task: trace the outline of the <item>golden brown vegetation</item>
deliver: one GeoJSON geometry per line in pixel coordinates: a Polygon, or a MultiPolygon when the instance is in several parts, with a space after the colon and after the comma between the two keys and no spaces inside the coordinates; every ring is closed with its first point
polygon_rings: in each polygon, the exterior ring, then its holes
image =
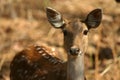
{"type": "Polygon", "coordinates": [[[120,71],[120,57],[119,59],[120,53],[120,3],[115,2],[115,0],[83,0],[85,1],[77,0],[0,0],[0,80],[9,80],[9,65],[15,54],[20,51],[27,46],[36,43],[42,45],[44,45],[55,48],[59,52],[63,53],[63,49],[62,46],[63,44],[61,31],[55,31],[50,25],[47,20],[45,13],[45,7],[50,6],[58,10],[67,17],[65,18],[72,17],[70,18],[79,17],[83,19],[84,19],[86,14],[92,10],[96,8],[101,8],[103,11],[103,18],[102,23],[99,28],[95,30],[91,30],[91,33],[89,33],[89,44],[87,52],[85,58],[85,62],[86,74],[87,80],[120,80],[120,75],[119,77],[120,71]]]}

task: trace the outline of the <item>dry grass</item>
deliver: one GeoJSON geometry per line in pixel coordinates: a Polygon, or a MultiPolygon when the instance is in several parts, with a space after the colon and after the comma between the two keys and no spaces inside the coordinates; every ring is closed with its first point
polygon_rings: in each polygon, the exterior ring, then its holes
{"type": "Polygon", "coordinates": [[[0,80],[9,80],[9,65],[12,59],[16,53],[20,51],[25,47],[29,45],[37,43],[38,44],[43,45],[47,45],[47,46],[56,48],[58,51],[63,53],[62,44],[62,38],[63,40],[62,35],[60,30],[57,30],[57,31],[52,28],[51,27],[46,18],[45,11],[45,7],[49,6],[53,7],[61,12],[66,18],[70,18],[79,17],[83,19],[84,19],[86,14],[90,11],[95,8],[101,8],[103,11],[103,18],[102,23],[99,28],[95,30],[91,30],[89,36],[89,44],[85,59],[85,63],[86,73],[87,80],[120,80],[120,75],[119,77],[120,71],[120,57],[119,59],[120,53],[120,19],[120,4],[115,2],[114,0],[104,0],[106,1],[98,0],[94,0],[88,1],[90,0],[85,0],[81,2],[80,0],[35,0],[37,1],[31,0],[0,0],[0,80]],[[101,46],[103,48],[109,47],[112,51],[112,54],[109,54],[109,50],[108,52],[103,52],[102,57],[103,59],[101,64],[101,60],[98,59],[101,46]],[[108,53],[109,55],[113,55],[113,59],[108,60],[104,55],[104,54],[108,53]],[[95,64],[95,68],[93,68],[94,61],[92,55],[96,54],[95,60],[96,60],[95,64]]]}

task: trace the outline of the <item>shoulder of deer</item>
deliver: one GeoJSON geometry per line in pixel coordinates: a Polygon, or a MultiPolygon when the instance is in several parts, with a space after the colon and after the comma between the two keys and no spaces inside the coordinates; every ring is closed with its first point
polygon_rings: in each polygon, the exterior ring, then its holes
{"type": "MultiPolygon", "coordinates": [[[[43,79],[44,80],[44,78],[48,78],[52,75],[52,77],[57,76],[61,76],[65,77],[65,71],[66,73],[65,69],[66,63],[65,63],[60,59],[55,56],[56,52],[51,50],[50,49],[43,46],[39,46],[37,45],[33,46],[34,45],[27,47],[27,48],[20,52],[16,55],[11,63],[11,75],[12,75],[16,74],[18,77],[19,78],[21,77],[18,75],[24,75],[22,76],[27,75],[27,77],[29,73],[29,77],[31,72],[31,75],[32,73],[31,78],[33,78],[32,80],[37,78],[39,77],[39,79],[37,79],[38,80],[40,79],[41,80],[43,80],[40,78],[43,78],[43,79]],[[62,72],[62,76],[61,74],[62,72]],[[15,71],[16,70],[18,71],[15,71]]],[[[26,80],[30,79],[28,78],[26,78],[26,80]]],[[[54,78],[52,79],[54,80],[54,78]]],[[[25,80],[25,77],[24,78],[25,80]]],[[[48,79],[45,79],[46,80],[48,79]]]]}
{"type": "Polygon", "coordinates": [[[47,47],[43,46],[36,45],[32,45],[30,46],[29,46],[22,51],[17,54],[16,56],[20,56],[28,60],[29,63],[32,62],[40,61],[45,63],[46,62],[47,62],[54,65],[59,64],[61,64],[65,62],[63,61],[57,57],[57,54],[59,54],[55,51],[54,51],[47,47]]]}

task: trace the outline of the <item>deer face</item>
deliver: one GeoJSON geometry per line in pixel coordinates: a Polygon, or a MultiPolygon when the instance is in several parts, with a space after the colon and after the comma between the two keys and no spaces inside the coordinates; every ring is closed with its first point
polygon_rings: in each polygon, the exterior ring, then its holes
{"type": "Polygon", "coordinates": [[[73,20],[67,23],[63,30],[64,38],[64,47],[67,52],[71,55],[76,55],[80,54],[84,51],[87,50],[83,47],[88,45],[86,45],[87,43],[87,34],[88,30],[86,26],[78,19],[74,19],[76,20],[73,20]]]}
{"type": "Polygon", "coordinates": [[[81,21],[80,21],[79,17],[78,19],[71,20],[71,21],[63,19],[62,15],[57,11],[53,9],[48,7],[46,10],[47,15],[48,19],[48,20],[53,27],[57,28],[62,29],[64,36],[64,47],[68,54],[69,55],[76,56],[80,55],[86,51],[87,43],[88,42],[87,37],[88,34],[87,34],[91,28],[95,28],[98,27],[101,21],[102,15],[101,9],[96,9],[92,11],[88,14],[86,19],[81,21]]]}

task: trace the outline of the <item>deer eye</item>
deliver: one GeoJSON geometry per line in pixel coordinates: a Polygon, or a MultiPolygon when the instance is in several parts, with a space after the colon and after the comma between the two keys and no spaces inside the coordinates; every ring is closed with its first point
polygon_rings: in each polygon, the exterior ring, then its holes
{"type": "Polygon", "coordinates": [[[67,35],[68,31],[67,33],[67,30],[63,30],[64,35],[67,35]]]}
{"type": "Polygon", "coordinates": [[[87,35],[88,31],[89,30],[84,30],[83,33],[85,35],[87,35]]]}

